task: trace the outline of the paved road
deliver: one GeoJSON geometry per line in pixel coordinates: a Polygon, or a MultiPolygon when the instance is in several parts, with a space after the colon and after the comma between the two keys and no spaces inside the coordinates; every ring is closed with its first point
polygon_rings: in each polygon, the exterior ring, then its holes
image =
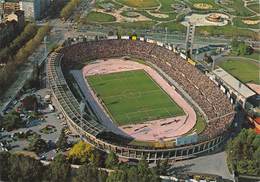
{"type": "Polygon", "coordinates": [[[225,152],[221,152],[219,153],[218,153],[197,158],[189,160],[177,162],[173,165],[170,171],[172,171],[171,173],[173,174],[177,172],[179,173],[186,172],[190,172],[203,173],[219,175],[226,179],[228,179],[232,180],[233,178],[232,174],[229,171],[226,162],[226,154],[225,152]]]}

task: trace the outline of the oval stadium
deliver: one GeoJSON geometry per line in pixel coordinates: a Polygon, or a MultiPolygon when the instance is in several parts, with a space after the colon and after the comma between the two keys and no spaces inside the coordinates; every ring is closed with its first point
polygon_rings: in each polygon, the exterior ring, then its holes
{"type": "Polygon", "coordinates": [[[143,38],[133,39],[127,36],[116,38],[110,38],[97,40],[77,42],[65,42],[63,47],[49,55],[47,67],[47,74],[49,86],[55,99],[63,114],[69,127],[75,132],[81,135],[82,139],[99,149],[107,152],[114,151],[121,159],[138,160],[144,157],[149,161],[168,159],[173,160],[181,160],[198,156],[218,149],[227,138],[235,113],[234,109],[228,99],[220,89],[217,84],[187,61],[184,54],[175,52],[173,46],[143,38]]]}

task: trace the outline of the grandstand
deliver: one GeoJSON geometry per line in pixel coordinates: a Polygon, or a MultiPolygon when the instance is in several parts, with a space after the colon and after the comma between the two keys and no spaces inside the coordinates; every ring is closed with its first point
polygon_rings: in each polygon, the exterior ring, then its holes
{"type": "Polygon", "coordinates": [[[156,42],[148,42],[144,39],[135,40],[119,39],[106,39],[93,41],[76,43],[75,44],[66,46],[57,53],[51,54],[48,61],[48,76],[49,84],[56,99],[60,105],[62,111],[66,117],[69,125],[85,136],[84,139],[91,144],[100,149],[106,151],[114,151],[119,157],[134,159],[141,159],[142,156],[146,156],[147,160],[151,161],[169,158],[175,160],[180,160],[186,158],[193,157],[202,153],[214,150],[220,146],[227,136],[228,131],[234,117],[235,113],[231,104],[219,87],[205,75],[183,59],[178,54],[174,53],[172,48],[156,42]],[[128,56],[144,60],[149,64],[153,64],[174,80],[179,85],[178,91],[183,95],[188,94],[190,99],[192,99],[191,104],[199,111],[203,111],[207,124],[206,129],[199,135],[195,143],[175,146],[174,143],[170,147],[138,146],[132,144],[128,142],[127,138],[123,137],[117,137],[116,134],[110,131],[97,120],[87,114],[82,118],[79,111],[79,103],[68,86],[63,74],[62,70],[71,70],[75,65],[79,65],[88,60],[93,60],[105,58],[121,57],[128,56]]]}

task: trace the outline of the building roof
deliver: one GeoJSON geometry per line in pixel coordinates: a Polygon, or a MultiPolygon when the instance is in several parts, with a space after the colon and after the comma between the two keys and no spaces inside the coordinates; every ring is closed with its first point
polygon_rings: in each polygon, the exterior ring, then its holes
{"type": "Polygon", "coordinates": [[[259,124],[260,124],[260,117],[258,117],[254,119],[255,122],[259,124]]]}
{"type": "Polygon", "coordinates": [[[244,97],[244,98],[248,98],[256,94],[254,91],[253,91],[248,87],[240,81],[224,70],[221,68],[217,68],[219,69],[215,69],[213,72],[216,76],[220,78],[229,86],[234,90],[244,97]]]}

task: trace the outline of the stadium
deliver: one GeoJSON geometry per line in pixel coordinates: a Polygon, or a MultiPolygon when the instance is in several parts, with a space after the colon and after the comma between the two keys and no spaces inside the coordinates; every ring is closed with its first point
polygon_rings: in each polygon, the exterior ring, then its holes
{"type": "Polygon", "coordinates": [[[228,136],[231,125],[235,115],[234,109],[226,96],[209,77],[187,62],[184,54],[175,52],[173,46],[140,37],[121,36],[123,37],[109,37],[105,39],[77,42],[66,42],[61,49],[49,55],[47,70],[48,83],[53,95],[66,119],[67,123],[72,130],[80,134],[84,140],[99,149],[108,152],[113,151],[121,158],[139,160],[144,157],[149,161],[168,159],[173,160],[180,160],[189,158],[213,151],[220,147],[228,136]],[[82,102],[85,106],[83,113],[82,102]]]}

